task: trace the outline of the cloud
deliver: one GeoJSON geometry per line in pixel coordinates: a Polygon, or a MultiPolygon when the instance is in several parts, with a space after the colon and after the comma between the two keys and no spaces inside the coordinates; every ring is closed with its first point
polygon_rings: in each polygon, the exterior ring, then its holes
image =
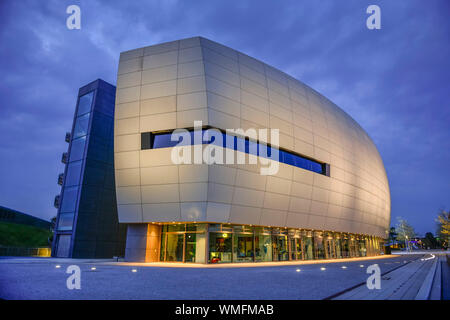
{"type": "Polygon", "coordinates": [[[115,84],[119,53],[125,50],[180,38],[201,35],[244,52],[284,71],[313,87],[349,113],[372,137],[381,153],[391,185],[393,216],[406,216],[422,232],[434,229],[434,221],[429,217],[442,206],[448,206],[448,191],[450,150],[449,61],[450,52],[448,10],[450,5],[445,0],[428,3],[420,1],[401,2],[379,1],[382,12],[382,30],[370,31],[365,27],[367,1],[320,1],[285,1],[281,3],[272,1],[153,1],[149,2],[75,1],[53,1],[44,2],[24,1],[2,2],[0,12],[0,73],[3,77],[0,86],[0,204],[47,218],[57,214],[52,205],[53,196],[60,191],[55,179],[63,167],[59,162],[60,154],[68,148],[64,141],[64,132],[70,129],[78,88],[98,77],[115,84]],[[69,31],[65,26],[66,6],[79,3],[82,11],[82,29],[69,31]]]}

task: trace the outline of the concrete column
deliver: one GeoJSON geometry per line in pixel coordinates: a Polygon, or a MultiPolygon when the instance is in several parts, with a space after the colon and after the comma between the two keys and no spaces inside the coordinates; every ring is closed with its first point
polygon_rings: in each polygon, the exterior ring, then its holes
{"type": "Polygon", "coordinates": [[[160,256],[161,226],[154,224],[129,224],[127,227],[127,236],[125,254],[125,261],[136,262],[158,262],[160,256]]]}
{"type": "Polygon", "coordinates": [[[372,254],[373,256],[377,255],[377,252],[375,248],[375,239],[372,235],[371,240],[371,248],[372,254]]]}
{"type": "Polygon", "coordinates": [[[156,224],[148,224],[147,237],[147,241],[146,256],[145,261],[148,262],[156,262],[160,261],[161,236],[161,226],[156,224]]]}
{"type": "Polygon", "coordinates": [[[364,237],[364,241],[366,249],[366,256],[372,256],[370,241],[370,237],[368,236],[362,236],[364,237]]]}
{"type": "Polygon", "coordinates": [[[147,236],[148,224],[129,224],[127,227],[127,234],[125,254],[125,261],[136,262],[145,262],[146,256],[147,240],[147,236]]]}

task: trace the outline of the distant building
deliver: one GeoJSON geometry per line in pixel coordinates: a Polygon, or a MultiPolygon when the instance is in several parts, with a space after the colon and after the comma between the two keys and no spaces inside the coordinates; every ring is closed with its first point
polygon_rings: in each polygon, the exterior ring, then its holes
{"type": "Polygon", "coordinates": [[[0,206],[0,222],[4,222],[11,223],[27,225],[45,229],[51,229],[51,222],[20,212],[6,207],[0,206]]]}
{"type": "Polygon", "coordinates": [[[69,150],[62,155],[62,162],[66,164],[64,172],[58,177],[58,183],[62,185],[61,194],[55,197],[55,205],[58,209],[56,230],[53,245],[52,255],[58,257],[87,258],[109,258],[124,254],[125,226],[118,223],[114,176],[113,139],[115,87],[99,79],[80,88],[71,132],[66,134],[66,140],[69,144],[69,150]]]}

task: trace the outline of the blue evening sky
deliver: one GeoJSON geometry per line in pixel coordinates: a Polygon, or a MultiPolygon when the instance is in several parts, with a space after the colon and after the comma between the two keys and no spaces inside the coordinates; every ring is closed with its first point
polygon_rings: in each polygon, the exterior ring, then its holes
{"type": "Polygon", "coordinates": [[[298,1],[247,1],[241,0],[193,1],[21,1],[3,0],[0,5],[0,205],[49,219],[57,213],[52,201],[61,188],[56,184],[58,173],[62,172],[61,154],[68,146],[64,141],[65,132],[70,130],[78,88],[99,77],[115,85],[119,53],[126,50],[172,40],[200,35],[246,53],[282,70],[311,86],[337,104],[358,121],[374,140],[384,161],[390,183],[392,202],[392,224],[400,216],[406,218],[419,233],[436,230],[435,216],[440,208],[450,208],[450,0],[415,1],[298,1]],[[66,25],[66,6],[77,3],[81,8],[81,30],[67,30],[66,25]],[[381,6],[381,30],[367,30],[366,25],[366,9],[371,3],[381,6]]]}

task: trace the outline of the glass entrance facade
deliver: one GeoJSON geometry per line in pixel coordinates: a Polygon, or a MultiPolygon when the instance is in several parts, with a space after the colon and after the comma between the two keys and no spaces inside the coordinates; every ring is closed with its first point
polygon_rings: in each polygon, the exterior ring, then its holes
{"type": "Polygon", "coordinates": [[[162,229],[161,240],[160,261],[169,262],[180,262],[205,263],[206,243],[206,224],[171,224],[167,225],[164,225],[162,229]]]}
{"type": "Polygon", "coordinates": [[[254,234],[255,248],[255,262],[263,262],[272,261],[272,237],[270,228],[256,227],[254,229],[255,236],[254,234]]]}
{"type": "Polygon", "coordinates": [[[378,246],[380,239],[374,237],[334,232],[329,232],[284,228],[257,227],[241,225],[221,224],[205,224],[191,223],[185,224],[178,223],[162,225],[160,253],[160,261],[169,262],[210,263],[214,264],[223,263],[286,261],[324,259],[335,259],[379,255],[378,246]]]}
{"type": "Polygon", "coordinates": [[[285,261],[289,260],[288,242],[287,229],[276,228],[272,228],[272,242],[273,250],[272,261],[285,261]]]}

